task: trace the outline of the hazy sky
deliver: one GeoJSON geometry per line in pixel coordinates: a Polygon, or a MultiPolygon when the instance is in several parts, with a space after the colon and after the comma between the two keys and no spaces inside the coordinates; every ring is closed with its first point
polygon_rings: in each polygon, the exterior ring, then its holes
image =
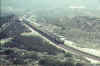
{"type": "Polygon", "coordinates": [[[24,10],[33,9],[37,9],[42,8],[40,9],[49,8],[67,8],[72,7],[70,8],[74,7],[72,8],[77,7],[77,8],[80,7],[78,8],[83,7],[89,9],[100,9],[100,1],[98,0],[1,0],[2,4],[2,8],[6,8],[10,9],[14,8],[13,9],[17,8],[18,9],[24,9],[22,10],[26,9],[24,10]]]}

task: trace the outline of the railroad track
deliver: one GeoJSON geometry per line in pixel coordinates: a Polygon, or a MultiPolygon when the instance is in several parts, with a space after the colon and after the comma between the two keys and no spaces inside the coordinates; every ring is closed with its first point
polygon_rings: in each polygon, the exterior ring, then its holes
{"type": "MultiPolygon", "coordinates": [[[[63,44],[58,43],[60,42],[55,41],[55,39],[51,39],[51,37],[49,35],[42,31],[38,29],[36,29],[38,28],[34,26],[29,23],[30,22],[24,21],[23,23],[25,24],[40,34],[52,42],[58,46],[67,50],[71,51],[72,54],[74,54],[84,57],[90,58],[94,60],[100,61],[100,57],[98,56],[93,55],[86,52],[80,50],[72,47],[70,46],[65,46],[63,42],[63,44]]],[[[24,18],[24,20],[25,20],[25,19],[24,18]]]]}

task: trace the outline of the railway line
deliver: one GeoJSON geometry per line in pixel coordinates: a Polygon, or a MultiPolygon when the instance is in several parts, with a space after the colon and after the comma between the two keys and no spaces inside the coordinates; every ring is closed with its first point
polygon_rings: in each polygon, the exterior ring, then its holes
{"type": "Polygon", "coordinates": [[[28,23],[26,19],[28,18],[25,18],[23,20],[24,25],[25,24],[40,34],[55,44],[60,47],[65,49],[69,51],[73,54],[74,54],[84,57],[90,58],[97,61],[100,61],[100,57],[98,56],[93,55],[80,50],[72,47],[70,46],[65,46],[64,43],[58,41],[54,38],[53,38],[45,32],[44,32],[40,30],[36,27],[31,24],[30,23],[29,21],[28,23]]]}

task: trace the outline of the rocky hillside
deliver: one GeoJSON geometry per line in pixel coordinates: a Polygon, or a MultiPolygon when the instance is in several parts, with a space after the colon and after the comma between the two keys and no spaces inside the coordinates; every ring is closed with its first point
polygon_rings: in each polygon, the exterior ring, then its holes
{"type": "Polygon", "coordinates": [[[39,17],[41,18],[37,19],[37,23],[38,21],[41,25],[41,23],[43,24],[42,27],[46,28],[46,30],[50,31],[57,34],[64,36],[66,39],[71,41],[76,42],[77,45],[81,47],[94,48],[98,48],[99,50],[100,43],[99,45],[100,41],[100,19],[99,17],[91,16],[76,16],[72,17],[64,16],[59,16],[55,17],[57,16],[53,17],[55,16],[52,17],[48,15],[47,15],[43,17],[39,17]],[[43,22],[40,22],[41,21],[43,22]]]}
{"type": "Polygon", "coordinates": [[[48,65],[55,66],[70,66],[68,65],[73,66],[89,66],[91,63],[87,60],[82,57],[74,55],[69,52],[66,52],[52,45],[47,41],[45,40],[34,31],[35,32],[31,32],[26,26],[25,28],[25,25],[18,20],[16,16],[15,16],[11,18],[12,19],[8,21],[8,18],[7,21],[1,22],[0,21],[1,25],[1,31],[0,36],[3,35],[0,39],[0,64],[25,64],[29,66],[33,66],[31,65],[38,66],[36,65],[41,66],[50,66],[48,65]],[[7,23],[10,25],[5,25],[5,27],[2,25],[6,24],[7,23]],[[5,28],[6,27],[8,28],[5,28]]]}

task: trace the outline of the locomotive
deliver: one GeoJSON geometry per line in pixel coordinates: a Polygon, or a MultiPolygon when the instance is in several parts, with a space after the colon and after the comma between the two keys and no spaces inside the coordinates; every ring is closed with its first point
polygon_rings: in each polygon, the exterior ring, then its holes
{"type": "Polygon", "coordinates": [[[55,34],[49,32],[48,34],[47,32],[48,36],[47,38],[50,38],[48,39],[55,43],[58,44],[64,44],[65,39],[64,36],[55,35],[55,34]]]}

